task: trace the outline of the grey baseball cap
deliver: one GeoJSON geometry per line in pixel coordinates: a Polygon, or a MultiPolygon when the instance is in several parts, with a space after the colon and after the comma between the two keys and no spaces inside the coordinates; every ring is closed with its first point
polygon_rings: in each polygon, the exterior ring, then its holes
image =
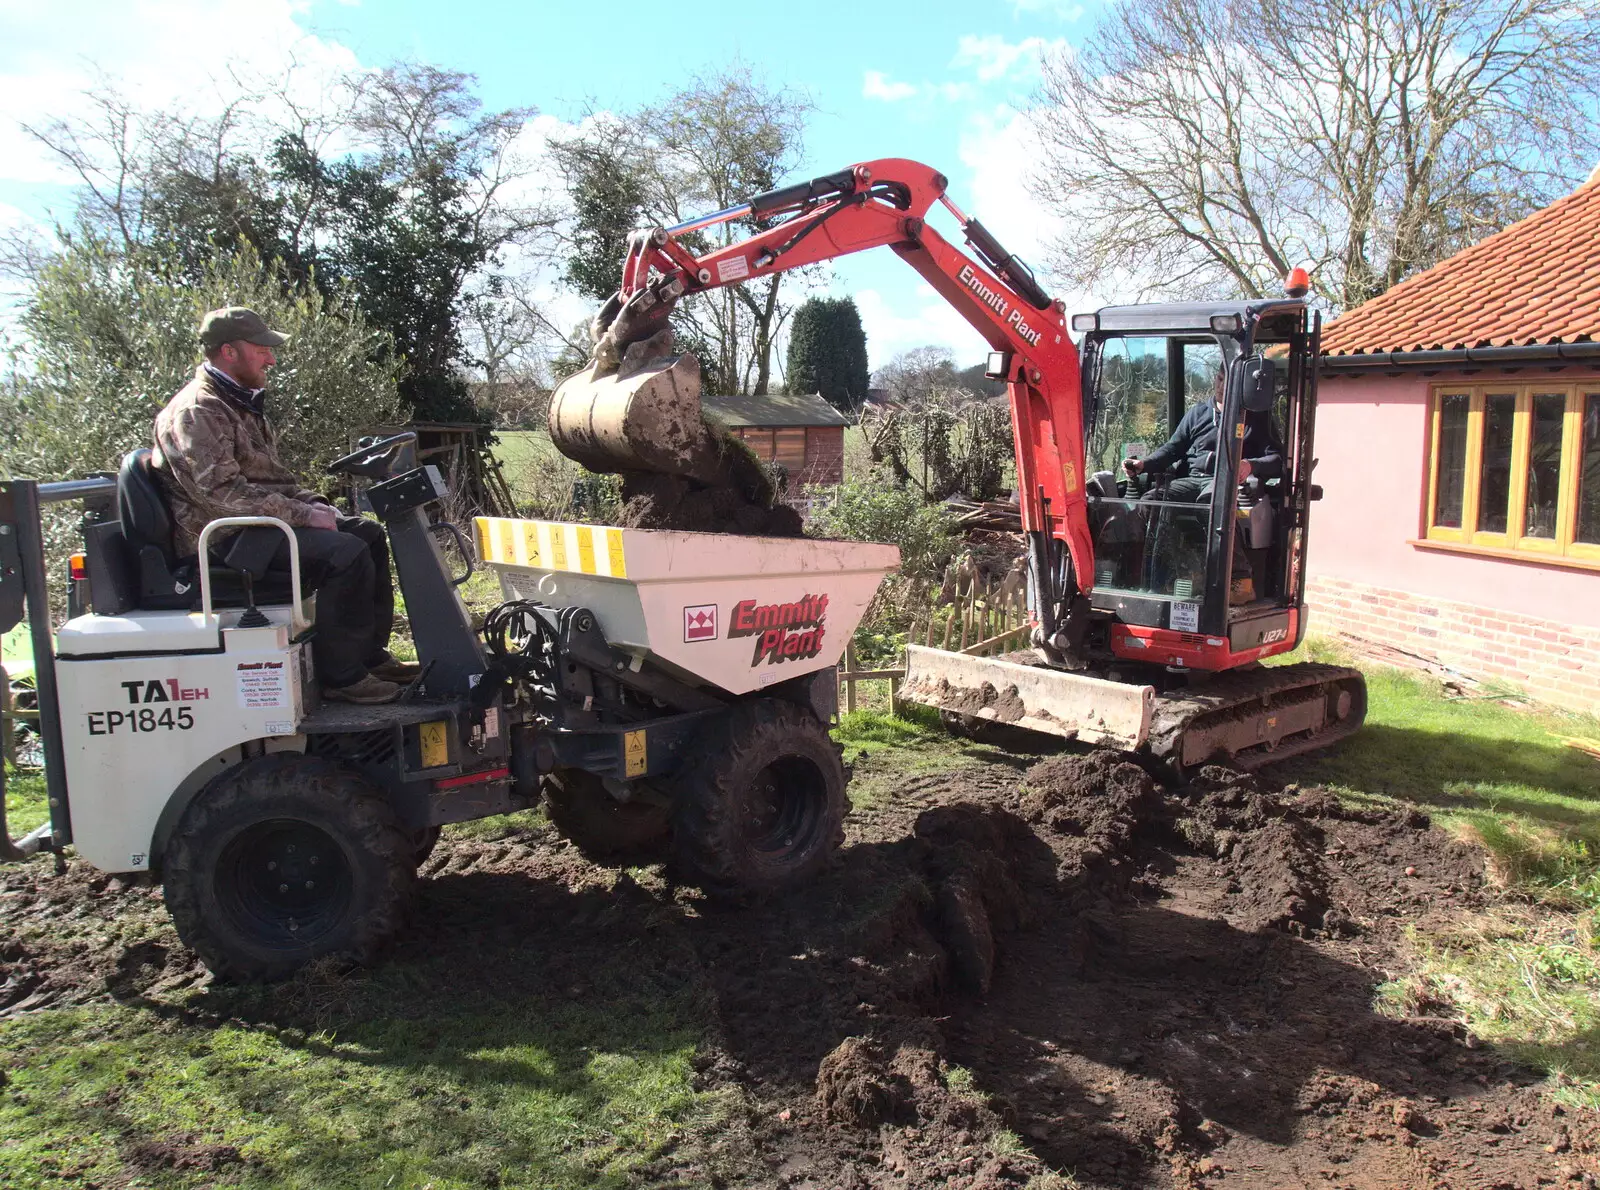
{"type": "Polygon", "coordinates": [[[289,343],[289,336],[270,329],[256,312],[248,308],[232,306],[210,311],[203,317],[199,334],[201,345],[206,348],[215,348],[230,342],[243,341],[262,346],[277,348],[289,343]]]}

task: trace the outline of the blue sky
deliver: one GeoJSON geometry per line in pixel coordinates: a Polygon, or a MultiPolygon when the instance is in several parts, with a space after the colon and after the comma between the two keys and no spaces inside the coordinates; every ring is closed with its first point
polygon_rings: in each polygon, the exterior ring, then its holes
{"type": "MultiPolygon", "coordinates": [[[[127,0],[40,5],[36,0],[0,0],[0,221],[36,220],[65,205],[65,182],[22,136],[16,126],[70,110],[97,68],[131,95],[155,104],[181,99],[203,109],[213,92],[202,84],[234,58],[260,71],[294,60],[335,67],[376,66],[406,56],[476,74],[487,105],[536,105],[545,122],[577,120],[587,108],[626,109],[661,98],[694,74],[742,61],[774,84],[803,90],[817,106],[808,131],[806,176],[874,157],[903,156],[924,160],[950,175],[952,199],[980,218],[1009,246],[1039,262],[1051,224],[1025,189],[1031,161],[1024,109],[1037,81],[1038,56],[1083,37],[1093,16],[1076,0],[1007,0],[986,4],[867,5],[830,0],[799,5],[668,5],[616,0],[603,4],[506,3],[502,0],[310,0],[127,0]]],[[[884,251],[839,264],[830,287],[856,296],[867,319],[873,365],[922,342],[941,343],[976,359],[982,344],[893,254],[884,251]]],[[[565,314],[572,303],[552,289],[549,299],[565,314]]]]}

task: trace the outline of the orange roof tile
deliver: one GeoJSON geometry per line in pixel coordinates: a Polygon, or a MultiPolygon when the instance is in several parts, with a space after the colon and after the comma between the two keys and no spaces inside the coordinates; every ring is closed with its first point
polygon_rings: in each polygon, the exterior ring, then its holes
{"type": "Polygon", "coordinates": [[[1322,348],[1326,356],[1538,344],[1600,339],[1600,178],[1600,174],[1566,197],[1399,284],[1371,300],[1338,316],[1323,332],[1322,348]]]}

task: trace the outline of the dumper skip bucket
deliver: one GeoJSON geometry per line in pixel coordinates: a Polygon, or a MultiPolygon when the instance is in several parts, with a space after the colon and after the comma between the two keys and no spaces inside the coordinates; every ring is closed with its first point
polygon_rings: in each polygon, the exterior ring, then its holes
{"type": "Polygon", "coordinates": [[[886,572],[899,564],[899,549],[883,544],[634,529],[504,518],[476,518],[478,556],[498,574],[506,597],[534,600],[551,607],[580,606],[590,609],[608,642],[654,661],[692,684],[709,684],[737,696],[836,664],[886,572]]]}

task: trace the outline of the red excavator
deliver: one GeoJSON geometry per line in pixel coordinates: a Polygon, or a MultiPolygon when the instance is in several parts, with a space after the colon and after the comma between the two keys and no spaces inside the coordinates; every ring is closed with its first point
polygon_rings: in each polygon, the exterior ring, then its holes
{"type": "Polygon", "coordinates": [[[1248,769],[1327,745],[1356,731],[1366,714],[1364,678],[1353,669],[1317,664],[1262,666],[1264,659],[1296,648],[1306,629],[1304,593],[1309,509],[1321,492],[1311,480],[1320,322],[1304,302],[1310,280],[1296,269],[1282,299],[1116,306],[1072,317],[1073,343],[1062,303],[1051,299],[1025,264],[947,198],[945,176],[910,159],[881,159],[756,196],[740,206],[632,236],[619,291],[596,318],[596,359],[556,390],[548,423],[558,448],[593,470],[672,475],[703,486],[733,482],[728,444],[701,418],[699,364],[691,354],[674,354],[666,317],[683,296],[886,245],[979,329],[992,348],[985,375],[1008,383],[1028,583],[1032,649],[993,658],[910,645],[901,698],[935,707],[968,727],[1007,726],[1146,752],[1180,769],[1222,757],[1248,769]],[[702,230],[740,219],[761,228],[747,239],[696,256],[684,243],[702,230]],[[935,202],[952,214],[976,260],[946,240],[925,221],[935,202]],[[1162,447],[1180,423],[1204,429],[1184,454],[1162,447]]]}

